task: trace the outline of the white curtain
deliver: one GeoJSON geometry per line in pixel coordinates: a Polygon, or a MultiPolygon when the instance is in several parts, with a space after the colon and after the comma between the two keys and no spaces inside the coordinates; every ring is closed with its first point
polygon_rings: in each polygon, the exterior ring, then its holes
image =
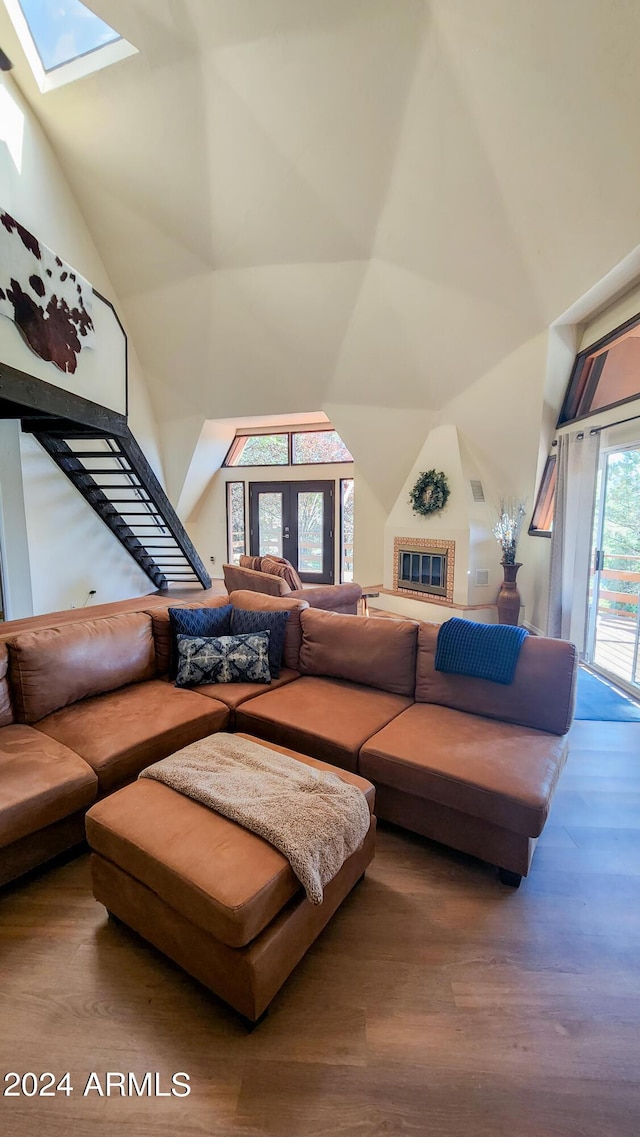
{"type": "Polygon", "coordinates": [[[557,443],[556,482],[553,529],[551,543],[550,587],[547,635],[572,641],[582,655],[586,651],[589,582],[591,570],[591,548],[600,442],[600,433],[591,434],[586,430],[560,436],[557,443]]]}

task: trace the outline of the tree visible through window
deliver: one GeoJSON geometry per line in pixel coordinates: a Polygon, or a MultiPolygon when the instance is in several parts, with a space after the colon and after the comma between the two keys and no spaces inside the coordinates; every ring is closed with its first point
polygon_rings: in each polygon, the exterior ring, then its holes
{"type": "Polygon", "coordinates": [[[289,465],[289,454],[288,433],[283,434],[271,434],[248,436],[240,436],[235,439],[225,461],[227,466],[252,466],[289,465]]]}
{"type": "Polygon", "coordinates": [[[604,552],[604,564],[602,575],[606,592],[600,592],[604,610],[636,617],[638,610],[638,596],[640,584],[640,448],[631,448],[610,454],[607,461],[606,500],[602,537],[602,548],[604,552]],[[625,602],[624,595],[629,593],[629,600],[625,602]]]}
{"type": "Polygon", "coordinates": [[[353,457],[336,430],[307,431],[245,435],[238,435],[234,440],[226,457],[225,465],[229,467],[241,466],[304,465],[352,462],[353,457]]]}
{"type": "Polygon", "coordinates": [[[340,561],[342,582],[353,582],[353,554],[354,532],[354,479],[341,479],[341,550],[340,561]]]}
{"type": "Polygon", "coordinates": [[[340,462],[353,462],[353,457],[336,431],[331,429],[330,431],[308,431],[292,434],[292,464],[312,464],[340,462]]]}
{"type": "Polygon", "coordinates": [[[244,497],[244,482],[228,482],[227,487],[227,515],[228,537],[228,555],[229,563],[239,564],[241,556],[245,554],[246,548],[245,506],[244,497]]]}

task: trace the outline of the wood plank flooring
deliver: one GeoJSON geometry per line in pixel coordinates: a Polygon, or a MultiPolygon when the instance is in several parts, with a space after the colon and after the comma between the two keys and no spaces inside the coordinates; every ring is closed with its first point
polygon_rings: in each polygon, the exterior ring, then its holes
{"type": "Polygon", "coordinates": [[[268,1019],[251,1035],[220,1003],[123,927],[109,921],[91,896],[86,855],[13,886],[0,896],[0,1084],[5,1071],[71,1073],[72,1096],[0,1098],[0,1132],[8,1137],[185,1137],[207,1134],[240,1137],[495,1137],[638,1137],[640,1115],[640,724],[578,722],[572,730],[572,752],[529,878],[517,892],[500,886],[489,867],[391,827],[381,827],[377,856],[362,886],[350,897],[275,1001],[268,1019]],[[190,1074],[190,1097],[82,1097],[89,1072],[131,1071],[141,1078],[146,1071],[159,1071],[163,1091],[177,1070],[190,1074]]]}

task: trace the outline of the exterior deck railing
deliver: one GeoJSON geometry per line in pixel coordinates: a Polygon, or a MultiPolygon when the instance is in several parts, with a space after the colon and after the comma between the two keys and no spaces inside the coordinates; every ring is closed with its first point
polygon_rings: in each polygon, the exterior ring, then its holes
{"type": "Polygon", "coordinates": [[[596,635],[593,661],[597,665],[635,687],[640,687],[640,557],[629,554],[605,554],[605,566],[600,572],[600,584],[596,617],[596,635]],[[615,588],[616,584],[630,586],[629,590],[615,588]],[[602,581],[612,583],[613,587],[602,587],[602,581]]]}

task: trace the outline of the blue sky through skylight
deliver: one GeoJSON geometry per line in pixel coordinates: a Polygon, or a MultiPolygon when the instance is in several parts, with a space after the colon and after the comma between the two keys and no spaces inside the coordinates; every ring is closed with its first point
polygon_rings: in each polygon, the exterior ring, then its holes
{"type": "Polygon", "coordinates": [[[39,54],[45,71],[49,71],[121,38],[117,32],[92,12],[79,0],[20,0],[20,4],[39,54]]]}

